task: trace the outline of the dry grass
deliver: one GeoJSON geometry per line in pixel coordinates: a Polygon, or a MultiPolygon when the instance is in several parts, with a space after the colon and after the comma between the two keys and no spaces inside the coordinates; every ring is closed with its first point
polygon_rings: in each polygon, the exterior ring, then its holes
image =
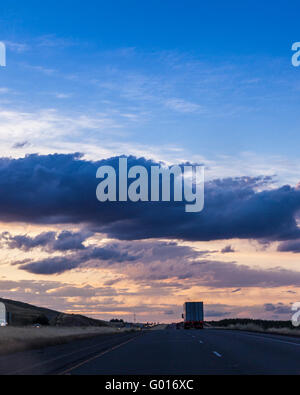
{"type": "Polygon", "coordinates": [[[222,328],[223,329],[228,329],[237,330],[248,331],[265,333],[286,335],[295,336],[300,336],[300,329],[280,328],[274,328],[264,329],[260,326],[253,324],[248,324],[244,325],[238,324],[233,324],[235,325],[230,325],[226,327],[222,328]]]}
{"type": "Polygon", "coordinates": [[[120,333],[129,330],[127,329],[122,329],[107,327],[75,327],[67,328],[45,327],[38,328],[28,327],[0,327],[0,355],[31,349],[40,348],[53,345],[62,344],[78,339],[107,334],[120,333]]]}

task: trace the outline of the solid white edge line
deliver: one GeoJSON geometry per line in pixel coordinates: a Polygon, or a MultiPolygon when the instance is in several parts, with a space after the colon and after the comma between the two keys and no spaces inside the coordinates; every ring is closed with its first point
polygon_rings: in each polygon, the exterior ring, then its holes
{"type": "Polygon", "coordinates": [[[267,340],[280,343],[288,344],[296,346],[300,346],[300,343],[286,341],[279,339],[272,338],[267,336],[264,336],[264,334],[260,335],[258,335],[242,333],[242,335],[248,337],[257,338],[263,340],[267,340]]]}
{"type": "Polygon", "coordinates": [[[136,340],[137,337],[134,337],[130,339],[107,350],[104,351],[94,356],[75,365],[59,373],[59,375],[67,375],[71,373],[71,372],[88,363],[94,361],[94,360],[99,358],[106,354],[107,354],[129,343],[135,340],[136,340]]]}

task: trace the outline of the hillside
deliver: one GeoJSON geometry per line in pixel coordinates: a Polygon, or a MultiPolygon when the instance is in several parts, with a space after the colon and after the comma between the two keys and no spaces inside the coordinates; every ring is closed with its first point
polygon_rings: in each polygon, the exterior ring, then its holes
{"type": "Polygon", "coordinates": [[[32,305],[18,301],[0,298],[0,302],[5,304],[8,314],[10,324],[18,326],[31,325],[36,323],[45,324],[52,326],[68,327],[83,326],[93,326],[97,327],[104,326],[109,326],[109,322],[94,319],[80,315],[67,314],[65,313],[45,308],[32,305]]]}

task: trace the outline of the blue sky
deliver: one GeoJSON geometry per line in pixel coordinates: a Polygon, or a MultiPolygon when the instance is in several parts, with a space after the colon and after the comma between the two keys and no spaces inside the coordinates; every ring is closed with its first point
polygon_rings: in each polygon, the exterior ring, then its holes
{"type": "Polygon", "coordinates": [[[299,226],[300,194],[299,129],[300,69],[291,66],[292,44],[300,40],[299,17],[300,5],[295,1],[258,2],[170,0],[56,1],[11,0],[0,6],[0,40],[7,44],[7,67],[0,69],[0,288],[5,296],[72,312],[78,312],[103,318],[130,317],[135,310],[146,320],[178,320],[183,302],[200,294],[205,300],[211,317],[250,316],[289,319],[290,304],[299,298],[300,273],[297,269],[300,247],[299,226]],[[204,163],[206,167],[207,189],[205,210],[198,215],[188,217],[176,207],[129,207],[99,206],[96,197],[95,161],[115,163],[117,155],[135,155],[131,162],[146,163],[141,157],[172,164],[185,161],[204,163]]]}
{"type": "MultiPolygon", "coordinates": [[[[51,151],[60,148],[49,135],[41,139],[44,122],[54,124],[55,142],[61,141],[65,151],[71,152],[80,147],[86,153],[93,151],[93,157],[110,153],[119,147],[118,153],[155,154],[166,160],[174,161],[185,159],[211,161],[224,165],[224,156],[235,159],[241,156],[241,161],[250,166],[267,158],[262,170],[280,172],[278,161],[289,159],[291,168],[298,157],[299,138],[297,116],[300,91],[300,70],[291,66],[291,44],[300,39],[297,24],[297,2],[289,2],[289,7],[282,1],[266,5],[259,2],[227,2],[215,1],[209,4],[197,1],[116,1],[112,2],[89,1],[82,5],[82,1],[45,2],[42,7],[38,1],[29,1],[25,4],[12,0],[9,5],[1,5],[1,40],[6,42],[8,47],[7,67],[0,75],[2,108],[9,109],[40,121],[42,125],[33,133],[23,133],[22,127],[8,125],[18,131],[12,136],[15,144],[27,141],[27,152],[51,151]],[[77,131],[58,132],[70,119],[74,121],[77,131]],[[90,147],[102,145],[102,152],[90,147]],[[244,158],[245,153],[252,158],[250,163],[244,158]]],[[[20,150],[12,155],[24,154],[20,150]]]]}

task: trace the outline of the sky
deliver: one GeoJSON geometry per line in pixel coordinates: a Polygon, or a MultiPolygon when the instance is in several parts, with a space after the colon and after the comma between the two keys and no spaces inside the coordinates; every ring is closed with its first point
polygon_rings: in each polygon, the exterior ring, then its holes
{"type": "Polygon", "coordinates": [[[177,322],[180,318],[184,301],[204,300],[207,319],[242,317],[274,319],[291,319],[291,304],[300,300],[300,274],[299,265],[300,241],[299,226],[300,192],[299,131],[300,69],[292,65],[292,43],[300,41],[298,22],[299,4],[295,1],[257,2],[173,0],[156,1],[118,0],[110,2],[100,0],[45,2],[11,0],[0,5],[0,40],[7,46],[7,65],[0,70],[0,296],[74,313],[79,313],[103,319],[122,318],[132,321],[134,313],[140,321],[177,322]],[[115,165],[122,155],[128,156],[132,165],[197,163],[206,166],[205,207],[201,213],[187,214],[180,204],[101,204],[96,199],[96,170],[101,165],[115,165]]]}

